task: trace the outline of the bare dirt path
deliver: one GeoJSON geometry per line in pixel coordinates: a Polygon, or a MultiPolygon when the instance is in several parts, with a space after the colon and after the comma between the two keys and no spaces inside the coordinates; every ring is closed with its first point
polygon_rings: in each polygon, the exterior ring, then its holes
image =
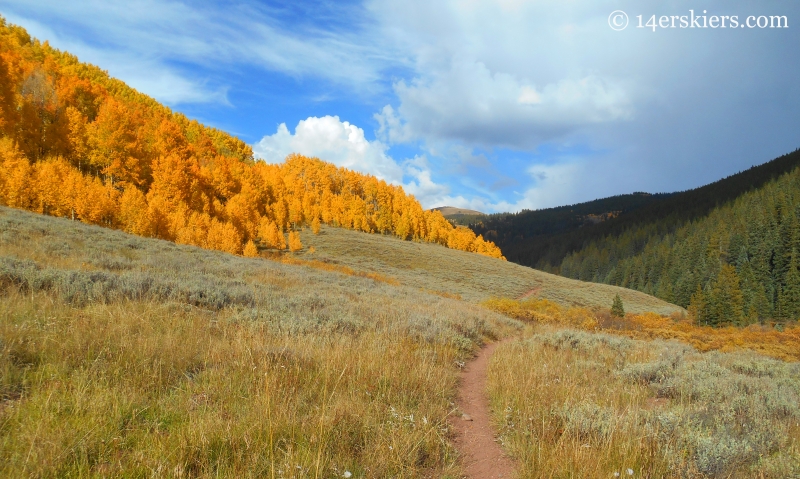
{"type": "Polygon", "coordinates": [[[512,477],[514,472],[514,464],[510,458],[506,456],[495,439],[495,434],[490,422],[489,402],[486,390],[488,364],[494,350],[501,342],[495,342],[484,347],[474,359],[467,363],[462,373],[457,400],[458,413],[453,416],[452,423],[456,433],[455,443],[462,456],[462,460],[467,478],[484,479],[502,478],[507,479],[512,477]]]}

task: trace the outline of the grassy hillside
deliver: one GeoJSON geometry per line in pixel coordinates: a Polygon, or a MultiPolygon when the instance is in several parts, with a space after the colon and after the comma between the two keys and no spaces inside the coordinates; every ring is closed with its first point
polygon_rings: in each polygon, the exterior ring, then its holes
{"type": "Polygon", "coordinates": [[[447,438],[446,419],[455,390],[458,366],[480,342],[519,330],[519,323],[472,304],[422,292],[419,288],[261,259],[244,258],[0,207],[0,477],[106,476],[240,477],[340,477],[348,470],[356,477],[438,477],[458,475],[457,457],[447,438]]]}
{"type": "Polygon", "coordinates": [[[356,270],[375,272],[419,289],[457,296],[472,302],[479,302],[493,297],[514,298],[547,299],[564,306],[578,306],[590,308],[609,308],[616,294],[620,295],[628,311],[633,312],[651,311],[666,315],[682,312],[681,308],[633,290],[605,285],[577,281],[531,269],[512,263],[423,243],[401,241],[389,236],[370,235],[337,228],[323,228],[317,236],[307,229],[300,233],[305,248],[301,254],[305,258],[346,266],[356,270]],[[315,252],[307,253],[312,246],[315,252]]]}
{"type": "MultiPolygon", "coordinates": [[[[262,253],[269,258],[245,258],[51,217],[0,207],[0,477],[96,476],[238,477],[403,477],[461,477],[447,417],[452,416],[459,367],[483,341],[580,326],[583,340],[564,342],[574,349],[587,340],[609,342],[598,330],[636,337],[675,337],[707,349],[746,347],[797,360],[800,329],[737,332],[703,329],[650,313],[618,319],[574,305],[608,307],[607,295],[623,289],[560,278],[509,263],[438,246],[334,228],[323,228],[319,235],[303,231],[306,248],[294,254],[262,253]],[[485,298],[516,295],[533,286],[542,288],[520,302],[485,298]]],[[[771,467],[769,477],[792,471],[797,443],[797,368],[761,358],[752,360],[754,372],[783,380],[780,393],[768,392],[772,407],[753,410],[747,421],[763,420],[753,432],[731,433],[724,422],[695,441],[698,415],[723,422],[721,410],[685,406],[682,396],[658,396],[658,390],[602,369],[606,363],[625,372],[638,362],[657,361],[641,370],[662,372],[658,351],[637,340],[637,353],[592,350],[591,354],[536,352],[538,340],[499,350],[490,376],[495,416],[506,449],[519,459],[523,476],[570,474],[586,477],[606,477],[611,468],[636,467],[637,472],[667,472],[672,457],[687,458],[668,473],[678,477],[707,452],[697,448],[718,439],[743,446],[713,464],[771,467]],[[632,434],[606,443],[610,408],[624,408],[618,430],[632,434]],[[664,423],[672,426],[670,436],[647,436],[648,448],[638,449],[641,429],[664,423]],[[625,446],[598,463],[583,456],[585,443],[594,448],[625,446]],[[533,391],[552,391],[552,400],[572,391],[573,400],[554,410],[533,391]],[[564,432],[564,417],[584,421],[588,432],[564,432]],[[529,451],[552,451],[560,461],[537,462],[529,451]],[[669,405],[669,416],[648,413],[650,400],[669,405]],[[601,388],[603,398],[629,398],[615,405],[590,403],[601,388]],[[551,417],[532,436],[527,417],[551,417]],[[755,435],[771,426],[771,442],[758,443],[755,435]],[[756,463],[750,448],[766,455],[756,463]],[[564,378],[560,386],[549,379],[564,378]]],[[[640,293],[630,291],[625,307],[677,309],[640,293]]],[[[735,401],[761,401],[754,386],[735,401]]],[[[726,384],[739,378],[719,371],[726,384]]],[[[629,344],[632,340],[618,337],[612,344],[629,344]]]]}
{"type": "Polygon", "coordinates": [[[571,477],[594,478],[630,477],[673,478],[791,478],[800,476],[800,365],[784,363],[745,352],[702,354],[678,342],[644,341],[563,329],[541,328],[524,338],[498,346],[489,368],[489,388],[495,419],[501,431],[501,442],[520,464],[519,477],[534,478],[571,477]]]}

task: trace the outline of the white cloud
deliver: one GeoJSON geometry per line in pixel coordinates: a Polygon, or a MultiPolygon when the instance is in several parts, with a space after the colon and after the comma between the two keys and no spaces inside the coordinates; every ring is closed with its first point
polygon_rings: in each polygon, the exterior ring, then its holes
{"type": "Polygon", "coordinates": [[[370,141],[365,138],[364,130],[346,121],[340,121],[339,116],[325,116],[320,118],[312,117],[300,121],[292,135],[284,123],[279,125],[276,133],[265,136],[253,146],[255,155],[271,163],[282,162],[289,153],[297,153],[307,156],[319,158],[337,165],[361,172],[371,174],[390,183],[401,184],[404,176],[403,168],[386,153],[387,147],[379,141],[370,141]]]}
{"type": "Polygon", "coordinates": [[[620,84],[591,75],[576,79],[565,79],[537,88],[535,84],[511,74],[499,72],[493,73],[481,62],[456,60],[444,71],[438,71],[408,83],[402,79],[394,85],[400,104],[397,114],[389,105],[376,115],[381,127],[380,132],[393,142],[399,142],[422,139],[430,141],[441,140],[456,140],[468,145],[491,147],[502,146],[521,149],[527,149],[586,125],[630,118],[632,111],[631,102],[625,90],[620,84]]]}

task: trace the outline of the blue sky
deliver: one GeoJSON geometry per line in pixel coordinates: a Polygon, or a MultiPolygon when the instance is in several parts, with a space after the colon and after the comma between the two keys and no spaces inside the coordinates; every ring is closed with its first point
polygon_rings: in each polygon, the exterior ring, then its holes
{"type": "Polygon", "coordinates": [[[451,205],[491,212],[543,208],[636,191],[676,191],[705,184],[800,147],[800,22],[800,3],[794,2],[601,0],[537,1],[512,0],[248,1],[32,1],[0,0],[0,13],[36,37],[75,54],[184,114],[229,132],[252,144],[257,155],[269,162],[281,161],[290,151],[311,155],[401,184],[427,207],[451,205]],[[692,10],[698,16],[736,16],[741,24],[750,16],[787,16],[789,28],[638,28],[638,16],[688,16],[692,10]],[[609,27],[610,12],[627,11],[629,26],[620,32],[609,27]]]}

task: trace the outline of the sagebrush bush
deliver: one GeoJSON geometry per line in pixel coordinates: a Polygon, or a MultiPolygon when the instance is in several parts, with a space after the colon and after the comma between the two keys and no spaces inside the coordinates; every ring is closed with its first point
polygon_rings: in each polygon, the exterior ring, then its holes
{"type": "Polygon", "coordinates": [[[495,419],[503,428],[502,441],[521,462],[523,477],[575,476],[580,477],[608,477],[629,467],[643,477],[691,477],[736,478],[762,477],[781,478],[800,476],[800,363],[786,363],[749,352],[718,352],[700,353],[683,343],[656,341],[645,342],[598,333],[566,330],[542,330],[533,337],[499,347],[490,367],[490,388],[495,419]]]}
{"type": "Polygon", "coordinates": [[[347,470],[355,477],[401,477],[458,476],[459,468],[446,423],[455,393],[458,367],[482,342],[520,329],[520,324],[478,306],[369,277],[254,258],[243,258],[0,208],[0,477],[341,477],[347,470]]]}

